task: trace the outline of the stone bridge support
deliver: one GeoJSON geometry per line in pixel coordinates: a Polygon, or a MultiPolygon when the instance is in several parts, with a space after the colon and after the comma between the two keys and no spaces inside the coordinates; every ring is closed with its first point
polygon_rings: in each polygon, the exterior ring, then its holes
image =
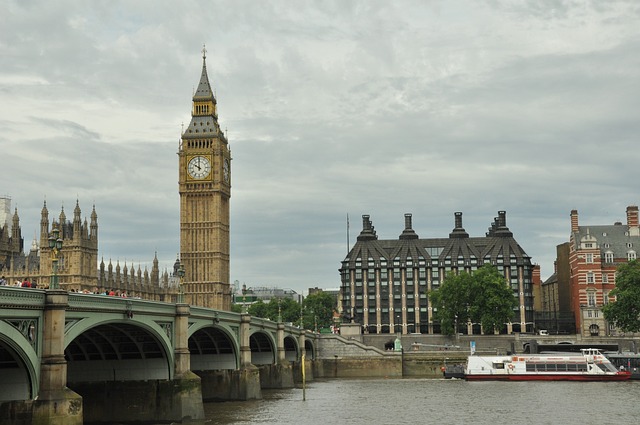
{"type": "Polygon", "coordinates": [[[64,290],[51,290],[46,292],[43,326],[43,340],[39,394],[33,405],[32,416],[32,425],[83,425],[83,406],[81,396],[67,388],[67,365],[64,355],[65,310],[68,303],[68,293],[64,290]]]}
{"type": "Polygon", "coordinates": [[[277,356],[276,363],[272,365],[259,365],[261,387],[267,389],[275,389],[292,388],[294,387],[293,376],[293,371],[292,364],[286,361],[286,356],[284,338],[284,324],[280,322],[277,325],[276,336],[277,350],[277,356]]]}
{"type": "Polygon", "coordinates": [[[304,381],[308,382],[314,379],[314,359],[306,357],[306,337],[303,331],[298,338],[298,344],[300,348],[300,354],[297,360],[294,365],[294,381],[299,383],[303,382],[302,368],[304,363],[304,381]]]}
{"type": "Polygon", "coordinates": [[[245,313],[241,315],[240,333],[239,337],[240,341],[240,366],[237,388],[242,400],[261,399],[262,395],[260,381],[260,372],[258,368],[251,363],[250,330],[251,316],[245,313]]]}
{"type": "Polygon", "coordinates": [[[175,336],[174,352],[175,360],[175,373],[173,381],[172,403],[173,411],[170,418],[173,420],[204,420],[204,412],[201,381],[200,377],[192,372],[190,366],[190,355],[188,347],[188,320],[190,313],[190,305],[178,303],[176,307],[175,336]]]}

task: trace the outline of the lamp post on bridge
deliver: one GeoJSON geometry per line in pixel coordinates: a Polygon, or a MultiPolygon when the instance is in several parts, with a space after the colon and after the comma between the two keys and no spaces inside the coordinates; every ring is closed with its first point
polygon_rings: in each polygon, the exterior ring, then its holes
{"type": "Polygon", "coordinates": [[[185,273],[184,265],[181,262],[179,269],[178,268],[179,284],[178,303],[184,303],[184,297],[183,284],[185,273]]]}
{"type": "Polygon", "coordinates": [[[59,289],[58,274],[59,251],[61,250],[63,242],[59,235],[59,229],[57,223],[53,223],[52,235],[48,238],[49,247],[51,250],[52,272],[50,279],[50,289],[59,289]]]}
{"type": "Polygon", "coordinates": [[[282,299],[278,298],[278,315],[277,319],[278,323],[280,323],[282,322],[281,307],[281,300],[282,299]]]}

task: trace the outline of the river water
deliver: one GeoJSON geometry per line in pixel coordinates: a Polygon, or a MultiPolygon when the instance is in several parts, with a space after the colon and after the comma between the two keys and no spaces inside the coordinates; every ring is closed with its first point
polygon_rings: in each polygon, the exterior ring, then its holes
{"type": "Polygon", "coordinates": [[[462,380],[424,379],[335,379],[307,383],[304,402],[302,388],[283,390],[263,390],[263,400],[240,402],[205,403],[206,424],[299,424],[303,425],[364,424],[469,424],[477,425],[525,424],[638,424],[640,420],[640,381],[612,382],[469,382],[462,380]]]}

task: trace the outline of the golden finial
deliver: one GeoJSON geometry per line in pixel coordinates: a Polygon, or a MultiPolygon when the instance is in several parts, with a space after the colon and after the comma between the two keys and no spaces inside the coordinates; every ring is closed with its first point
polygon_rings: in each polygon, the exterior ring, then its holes
{"type": "Polygon", "coordinates": [[[203,55],[203,59],[206,59],[206,52],[207,52],[205,44],[203,43],[202,53],[203,55]]]}

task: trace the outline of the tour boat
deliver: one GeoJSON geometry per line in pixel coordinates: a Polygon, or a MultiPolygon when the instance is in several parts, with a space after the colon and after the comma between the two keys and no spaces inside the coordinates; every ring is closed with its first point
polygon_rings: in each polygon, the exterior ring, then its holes
{"type": "Polygon", "coordinates": [[[604,352],[604,354],[614,366],[621,370],[626,370],[630,371],[631,375],[631,380],[640,380],[640,354],[632,352],[604,352]]]}
{"type": "Polygon", "coordinates": [[[627,370],[618,370],[597,348],[581,349],[581,353],[560,353],[535,355],[531,354],[521,354],[505,356],[479,356],[475,355],[469,356],[465,370],[465,380],[486,380],[529,381],[537,380],[552,381],[620,381],[630,379],[631,373],[627,370]]]}

